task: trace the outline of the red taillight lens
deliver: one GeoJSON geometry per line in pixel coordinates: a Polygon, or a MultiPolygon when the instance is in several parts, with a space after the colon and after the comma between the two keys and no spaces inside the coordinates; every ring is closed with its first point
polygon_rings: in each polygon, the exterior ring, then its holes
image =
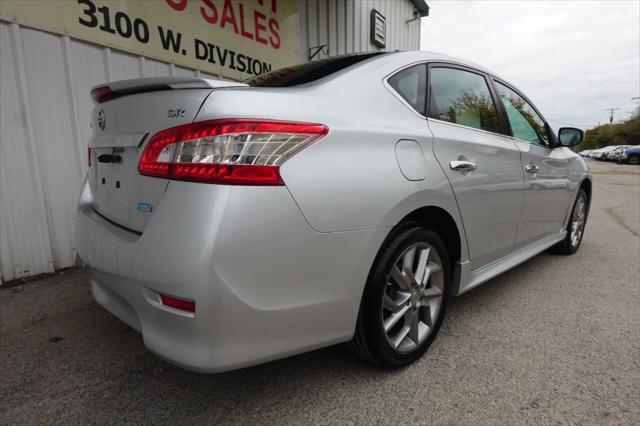
{"type": "Polygon", "coordinates": [[[194,313],[196,305],[195,301],[191,301],[182,299],[180,299],[165,295],[160,295],[161,301],[163,305],[176,309],[180,310],[194,313]]]}
{"type": "Polygon", "coordinates": [[[95,103],[99,103],[104,102],[116,96],[109,86],[102,86],[96,88],[91,91],[91,97],[95,103]]]}
{"type": "Polygon", "coordinates": [[[138,170],[139,174],[177,180],[242,185],[283,185],[279,172],[280,165],[289,158],[327,133],[329,128],[319,124],[258,120],[230,119],[228,120],[211,120],[179,126],[162,131],[153,136],[146,146],[140,159],[138,170]]]}

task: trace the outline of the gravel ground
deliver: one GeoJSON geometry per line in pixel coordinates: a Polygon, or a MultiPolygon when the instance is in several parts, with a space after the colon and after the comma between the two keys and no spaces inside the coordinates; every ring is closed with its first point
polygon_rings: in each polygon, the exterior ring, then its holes
{"type": "Polygon", "coordinates": [[[363,363],[339,346],[239,371],[215,375],[194,374],[169,365],[146,352],[139,335],[101,309],[90,298],[86,275],[78,269],[0,289],[0,423],[205,423],[448,423],[463,424],[528,423],[639,423],[640,414],[640,167],[589,162],[594,174],[594,200],[582,248],[575,256],[541,255],[451,302],[440,336],[422,360],[399,372],[382,372],[363,363]]]}

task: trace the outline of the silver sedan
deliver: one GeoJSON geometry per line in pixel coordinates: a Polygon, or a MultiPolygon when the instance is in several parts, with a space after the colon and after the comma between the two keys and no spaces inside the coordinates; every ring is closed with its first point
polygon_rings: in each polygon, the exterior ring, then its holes
{"type": "Polygon", "coordinates": [[[418,359],[432,343],[444,319],[447,297],[459,295],[549,248],[564,254],[573,254],[580,247],[591,200],[591,177],[584,160],[566,147],[582,142],[582,130],[562,127],[556,136],[533,103],[513,85],[488,70],[462,60],[428,52],[394,52],[346,56],[273,71],[243,83],[195,78],[151,78],[110,83],[94,88],[93,135],[88,144],[89,171],[80,198],[77,217],[77,251],[89,271],[91,292],[100,305],[141,333],[148,350],[184,368],[206,372],[231,370],[346,341],[363,358],[385,368],[401,367],[418,359]]]}

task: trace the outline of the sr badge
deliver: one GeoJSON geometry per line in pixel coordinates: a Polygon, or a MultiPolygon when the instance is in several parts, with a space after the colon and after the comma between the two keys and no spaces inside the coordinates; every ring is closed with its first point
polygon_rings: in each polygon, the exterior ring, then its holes
{"type": "Polygon", "coordinates": [[[179,118],[184,117],[185,111],[183,108],[173,108],[168,110],[168,117],[171,118],[179,118]]]}

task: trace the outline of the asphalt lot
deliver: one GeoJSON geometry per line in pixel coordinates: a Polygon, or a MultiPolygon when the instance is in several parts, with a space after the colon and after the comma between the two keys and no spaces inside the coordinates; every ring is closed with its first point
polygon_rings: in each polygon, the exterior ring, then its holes
{"type": "Polygon", "coordinates": [[[235,372],[213,375],[194,374],[172,366],[145,352],[140,336],[92,302],[83,271],[74,270],[21,284],[0,287],[0,423],[167,423],[387,423],[448,423],[463,424],[528,423],[636,423],[640,417],[640,167],[589,162],[594,176],[594,197],[583,245],[577,255],[566,257],[545,253],[451,302],[440,335],[424,358],[411,367],[395,372],[382,372],[363,363],[339,346],[235,372]]]}

